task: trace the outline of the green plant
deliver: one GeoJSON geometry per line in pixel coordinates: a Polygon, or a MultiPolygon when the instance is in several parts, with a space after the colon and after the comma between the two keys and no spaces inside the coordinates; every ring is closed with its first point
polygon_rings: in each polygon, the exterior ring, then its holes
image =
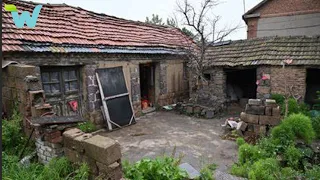
{"type": "Polygon", "coordinates": [[[320,178],[320,166],[318,165],[316,165],[311,168],[313,169],[308,169],[305,173],[305,178],[309,180],[319,180],[320,178]]]}
{"type": "Polygon", "coordinates": [[[87,122],[80,123],[78,124],[78,128],[82,131],[86,133],[88,133],[96,131],[97,129],[95,125],[96,124],[94,124],[90,121],[85,121],[87,122]]]}
{"type": "Polygon", "coordinates": [[[306,143],[310,144],[315,137],[315,133],[312,127],[312,123],[310,118],[302,114],[293,114],[283,120],[281,125],[279,126],[282,127],[286,127],[291,128],[292,131],[296,138],[300,138],[304,140],[306,143]]]}
{"type": "Polygon", "coordinates": [[[200,170],[200,175],[197,179],[196,177],[196,180],[214,180],[213,173],[217,166],[216,164],[210,164],[206,166],[200,170]]]}
{"type": "Polygon", "coordinates": [[[242,164],[248,163],[251,164],[260,159],[264,157],[264,155],[263,151],[256,146],[245,143],[239,147],[239,163],[242,164]]]}
{"type": "Polygon", "coordinates": [[[2,150],[11,155],[19,153],[26,141],[27,140],[22,131],[22,118],[19,112],[14,108],[12,117],[10,119],[6,120],[2,120],[2,150]]]}
{"type": "Polygon", "coordinates": [[[181,180],[187,178],[188,176],[186,172],[181,170],[178,166],[179,161],[181,160],[170,157],[163,156],[165,157],[159,157],[155,159],[151,160],[152,159],[143,159],[133,164],[127,163],[129,162],[124,163],[124,172],[126,179],[129,179],[136,180],[134,179],[145,180],[153,179],[158,180],[181,180]]]}
{"type": "Polygon", "coordinates": [[[245,138],[240,137],[236,139],[236,142],[238,146],[239,147],[247,142],[243,139],[245,138]]]}
{"type": "Polygon", "coordinates": [[[257,143],[257,145],[259,149],[263,149],[265,152],[266,157],[275,157],[280,150],[281,150],[282,146],[283,145],[278,144],[277,146],[275,142],[275,140],[271,138],[264,137],[260,139],[257,143]]]}
{"type": "Polygon", "coordinates": [[[269,159],[261,159],[254,163],[250,170],[248,174],[249,179],[252,180],[276,180],[276,174],[279,174],[280,167],[279,163],[276,159],[272,158],[267,158],[269,159]]]}
{"type": "Polygon", "coordinates": [[[320,139],[320,116],[312,118],[311,118],[313,130],[315,131],[316,135],[317,138],[320,139]]]}
{"type": "Polygon", "coordinates": [[[283,105],[285,101],[285,97],[283,95],[279,94],[271,94],[271,99],[272,99],[276,100],[276,103],[282,106],[283,105]]]}
{"type": "Polygon", "coordinates": [[[292,146],[289,146],[286,150],[284,154],[284,158],[287,162],[289,166],[295,169],[299,169],[299,164],[303,156],[303,155],[300,150],[295,147],[291,145],[292,146]]]}
{"type": "Polygon", "coordinates": [[[245,164],[233,164],[231,168],[231,174],[237,176],[247,178],[248,176],[248,172],[250,168],[250,167],[247,163],[245,164]]]}

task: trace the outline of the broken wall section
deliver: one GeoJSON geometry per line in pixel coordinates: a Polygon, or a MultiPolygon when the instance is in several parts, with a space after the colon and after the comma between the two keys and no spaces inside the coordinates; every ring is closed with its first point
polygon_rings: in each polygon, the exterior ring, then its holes
{"type": "Polygon", "coordinates": [[[80,130],[76,128],[67,130],[63,133],[64,143],[64,154],[71,162],[76,163],[87,163],[90,169],[90,174],[94,177],[98,177],[102,179],[118,180],[122,178],[121,154],[120,145],[119,143],[112,139],[104,136],[98,135],[94,135],[89,133],[85,133],[80,130]]]}

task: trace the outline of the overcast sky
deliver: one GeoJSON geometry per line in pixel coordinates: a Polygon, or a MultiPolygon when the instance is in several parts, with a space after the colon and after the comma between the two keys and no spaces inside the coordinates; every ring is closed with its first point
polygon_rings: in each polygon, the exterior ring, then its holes
{"type": "MultiPolygon", "coordinates": [[[[165,20],[169,17],[173,17],[173,13],[176,13],[177,8],[176,4],[177,0],[31,0],[36,2],[56,4],[57,3],[65,3],[69,5],[75,6],[92,11],[99,13],[105,13],[105,14],[133,20],[140,21],[144,22],[147,16],[151,17],[152,14],[157,14],[165,20]]],[[[240,27],[237,31],[232,34],[224,40],[233,39],[246,39],[246,26],[242,18],[244,11],[243,0],[220,0],[221,4],[214,8],[214,14],[222,17],[219,23],[220,28],[227,26],[229,27],[239,25],[240,27]]],[[[262,0],[245,0],[245,10],[248,10],[260,2],[262,0]]],[[[200,3],[204,0],[188,0],[197,7],[200,3]]]]}

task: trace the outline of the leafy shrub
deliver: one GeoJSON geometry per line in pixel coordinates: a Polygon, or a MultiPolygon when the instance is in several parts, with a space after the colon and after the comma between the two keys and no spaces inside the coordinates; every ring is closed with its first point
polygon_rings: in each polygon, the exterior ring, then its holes
{"type": "Polygon", "coordinates": [[[246,143],[239,147],[239,163],[242,164],[249,163],[249,164],[253,163],[258,160],[264,157],[264,153],[256,146],[250,145],[246,143]]]}
{"type": "Polygon", "coordinates": [[[282,125],[281,123],[281,125],[274,127],[271,132],[271,136],[274,143],[274,144],[278,146],[279,150],[279,151],[283,151],[285,147],[293,143],[295,138],[295,136],[290,126],[282,125]]]}
{"type": "Polygon", "coordinates": [[[243,139],[245,138],[240,137],[236,139],[236,143],[238,146],[239,147],[247,142],[243,139]]]}
{"type": "Polygon", "coordinates": [[[251,167],[247,164],[233,164],[231,168],[231,174],[237,176],[241,177],[248,178],[248,172],[250,168],[251,167]]]}
{"type": "Polygon", "coordinates": [[[292,131],[296,138],[300,138],[304,140],[306,143],[310,144],[315,137],[315,133],[312,127],[312,124],[310,118],[302,114],[293,114],[283,120],[281,125],[279,126],[282,127],[282,128],[285,127],[291,128],[292,131]]]}
{"type": "Polygon", "coordinates": [[[284,154],[284,157],[287,162],[289,166],[295,169],[299,169],[299,163],[301,159],[303,156],[303,155],[300,150],[293,146],[289,146],[286,150],[284,154]]]}
{"type": "Polygon", "coordinates": [[[211,164],[201,169],[200,174],[201,175],[197,178],[195,179],[198,180],[214,180],[213,173],[214,169],[215,170],[217,166],[216,164],[211,164]]]}
{"type": "Polygon", "coordinates": [[[248,174],[249,179],[252,180],[275,180],[277,179],[275,175],[278,174],[279,174],[279,170],[281,169],[279,163],[276,159],[272,158],[267,158],[269,159],[261,159],[253,164],[248,174]]]}
{"type": "Polygon", "coordinates": [[[186,172],[181,170],[178,166],[178,164],[180,160],[169,157],[159,157],[153,160],[149,159],[143,159],[133,164],[125,163],[124,164],[124,172],[126,179],[130,179],[135,180],[135,179],[144,180],[154,179],[169,180],[181,180],[187,178],[188,176],[186,172]]]}
{"type": "Polygon", "coordinates": [[[320,139],[320,116],[312,118],[311,118],[313,130],[315,131],[316,135],[317,138],[320,139]]]}
{"type": "Polygon", "coordinates": [[[276,103],[280,105],[284,104],[285,100],[285,97],[283,95],[279,94],[272,94],[271,96],[271,100],[272,99],[276,100],[276,103]]]}
{"type": "Polygon", "coordinates": [[[320,178],[320,167],[319,165],[315,165],[314,167],[313,165],[313,168],[306,171],[305,174],[305,178],[309,180],[319,180],[320,178]]]}
{"type": "Polygon", "coordinates": [[[87,122],[80,123],[78,124],[78,128],[82,131],[86,133],[88,133],[96,131],[97,129],[95,125],[96,124],[94,124],[90,121],[85,121],[87,122]]]}
{"type": "Polygon", "coordinates": [[[12,117],[8,120],[2,120],[2,150],[11,155],[16,154],[23,148],[22,146],[26,143],[26,138],[23,134],[22,129],[22,118],[18,111],[14,108],[12,117]]]}
{"type": "Polygon", "coordinates": [[[265,138],[261,138],[258,142],[257,145],[259,149],[263,149],[265,152],[266,157],[272,157],[276,156],[277,152],[279,152],[282,147],[278,145],[277,146],[275,142],[272,138],[268,138],[264,137],[265,138]]]}

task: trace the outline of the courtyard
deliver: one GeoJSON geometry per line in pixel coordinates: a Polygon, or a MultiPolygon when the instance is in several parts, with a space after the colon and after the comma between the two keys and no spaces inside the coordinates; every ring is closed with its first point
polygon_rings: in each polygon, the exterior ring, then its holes
{"type": "Polygon", "coordinates": [[[228,168],[235,162],[237,161],[237,146],[235,142],[221,139],[221,135],[225,132],[221,126],[225,121],[227,117],[223,117],[214,119],[201,119],[178,114],[174,112],[170,112],[158,111],[138,118],[136,124],[111,132],[103,132],[101,135],[110,137],[116,140],[120,143],[123,157],[122,159],[134,162],[144,158],[154,158],[165,154],[170,156],[176,147],[176,158],[180,153],[184,155],[182,162],[188,163],[198,170],[200,170],[202,166],[213,163],[218,165],[217,170],[224,172],[228,172],[228,168]]]}

